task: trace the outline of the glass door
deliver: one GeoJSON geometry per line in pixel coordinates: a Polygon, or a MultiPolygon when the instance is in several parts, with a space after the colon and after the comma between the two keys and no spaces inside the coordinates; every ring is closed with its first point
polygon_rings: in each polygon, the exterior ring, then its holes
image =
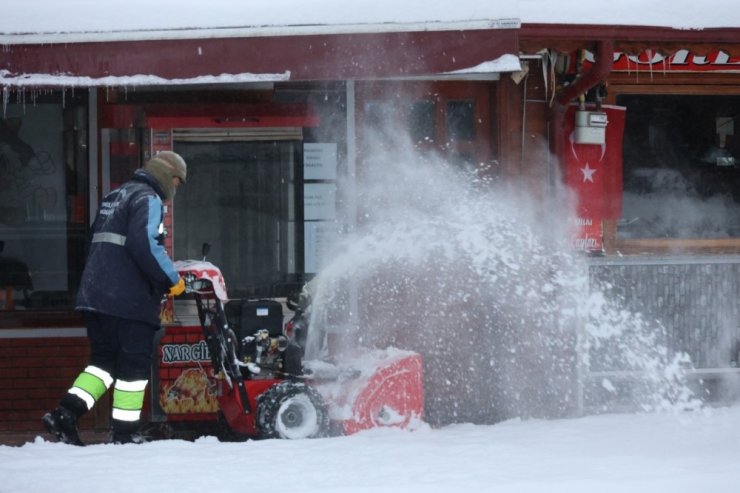
{"type": "Polygon", "coordinates": [[[254,131],[234,132],[173,131],[174,150],[183,156],[188,164],[188,183],[178,189],[173,206],[173,230],[174,258],[179,259],[200,259],[203,242],[212,244],[208,259],[220,267],[225,278],[230,298],[283,297],[303,282],[303,221],[301,209],[298,205],[302,203],[302,132],[299,127],[266,132],[263,128],[258,135],[254,131]]]}

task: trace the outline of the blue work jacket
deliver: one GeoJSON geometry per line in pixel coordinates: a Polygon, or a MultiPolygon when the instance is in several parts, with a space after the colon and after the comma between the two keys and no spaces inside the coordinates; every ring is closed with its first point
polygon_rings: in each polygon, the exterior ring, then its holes
{"type": "Polygon", "coordinates": [[[160,327],[160,306],[164,295],[179,279],[173,263],[164,247],[163,208],[164,192],[155,178],[145,170],[139,168],[132,179],[107,195],[102,202],[93,225],[90,248],[77,297],[76,309],[80,311],[91,311],[144,322],[160,327]]]}

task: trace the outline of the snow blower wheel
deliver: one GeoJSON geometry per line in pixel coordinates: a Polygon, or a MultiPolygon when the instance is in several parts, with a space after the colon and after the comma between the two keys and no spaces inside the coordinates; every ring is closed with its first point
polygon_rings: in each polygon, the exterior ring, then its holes
{"type": "Polygon", "coordinates": [[[294,439],[313,438],[327,436],[329,429],[329,420],[327,407],[321,395],[313,388],[305,384],[296,382],[282,382],[271,387],[258,397],[257,420],[261,438],[275,438],[294,439]]]}

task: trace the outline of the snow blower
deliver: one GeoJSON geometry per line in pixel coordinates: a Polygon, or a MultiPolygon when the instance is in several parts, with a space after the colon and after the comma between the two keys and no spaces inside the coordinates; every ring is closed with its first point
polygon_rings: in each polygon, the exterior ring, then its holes
{"type": "Polygon", "coordinates": [[[421,355],[396,349],[375,349],[357,348],[351,356],[345,355],[341,361],[304,361],[304,346],[309,328],[304,305],[287,304],[295,313],[291,320],[283,326],[282,314],[277,300],[257,300],[239,304],[239,310],[246,313],[229,313],[226,286],[219,268],[205,260],[205,248],[203,260],[178,261],[175,266],[186,282],[186,295],[194,298],[211,366],[209,388],[214,389],[221,419],[234,434],[250,438],[278,438],[297,439],[349,434],[370,428],[384,426],[409,427],[423,419],[424,398],[421,355]],[[245,314],[260,322],[249,324],[241,323],[245,314]]]}

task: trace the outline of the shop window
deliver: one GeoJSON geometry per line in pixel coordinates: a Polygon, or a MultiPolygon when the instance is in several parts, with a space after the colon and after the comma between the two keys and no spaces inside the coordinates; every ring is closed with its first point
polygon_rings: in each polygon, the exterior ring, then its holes
{"type": "Polygon", "coordinates": [[[475,122],[475,102],[466,100],[458,100],[442,102],[424,99],[411,100],[400,105],[396,102],[373,100],[366,102],[364,106],[364,121],[368,128],[380,133],[391,130],[396,124],[407,130],[411,141],[418,145],[431,144],[436,141],[445,142],[449,145],[454,142],[472,142],[476,139],[475,122]],[[438,104],[442,104],[444,119],[444,128],[438,128],[437,123],[438,104]]]}
{"type": "Polygon", "coordinates": [[[421,101],[414,101],[410,103],[409,116],[409,130],[412,141],[416,143],[425,142],[434,142],[436,132],[435,117],[435,102],[430,100],[423,100],[421,101]]]}
{"type": "Polygon", "coordinates": [[[435,153],[465,172],[477,174],[486,168],[491,159],[492,151],[489,96],[492,87],[488,84],[469,82],[431,83],[374,83],[369,86],[358,85],[358,97],[361,105],[358,114],[358,121],[363,123],[360,129],[361,138],[378,135],[396,138],[405,131],[418,151],[435,153]]]}
{"type": "Polygon", "coordinates": [[[391,122],[396,122],[403,116],[394,105],[388,101],[371,100],[366,102],[363,109],[364,113],[364,124],[367,129],[372,131],[381,133],[388,127],[391,122]]]}
{"type": "Polygon", "coordinates": [[[685,239],[740,238],[740,135],[737,135],[740,115],[740,96],[678,95],[622,95],[617,98],[618,104],[627,108],[624,140],[623,215],[617,226],[617,239],[650,238],[685,239]]]}
{"type": "Polygon", "coordinates": [[[47,310],[68,311],[72,309],[85,258],[85,245],[87,234],[87,213],[88,177],[86,92],[81,90],[76,95],[48,94],[38,97],[32,102],[5,105],[0,120],[0,285],[0,311],[17,313],[32,310],[47,310]]]}
{"type": "Polygon", "coordinates": [[[473,141],[475,137],[474,102],[462,100],[463,101],[448,101],[445,116],[447,137],[451,140],[473,141]]]}
{"type": "Polygon", "coordinates": [[[181,154],[188,163],[188,184],[178,190],[174,200],[174,254],[177,259],[200,258],[202,243],[213,244],[208,259],[220,267],[227,282],[230,298],[273,296],[285,296],[302,282],[302,221],[299,212],[301,175],[300,171],[302,140],[252,141],[176,141],[174,150],[181,154]]]}

